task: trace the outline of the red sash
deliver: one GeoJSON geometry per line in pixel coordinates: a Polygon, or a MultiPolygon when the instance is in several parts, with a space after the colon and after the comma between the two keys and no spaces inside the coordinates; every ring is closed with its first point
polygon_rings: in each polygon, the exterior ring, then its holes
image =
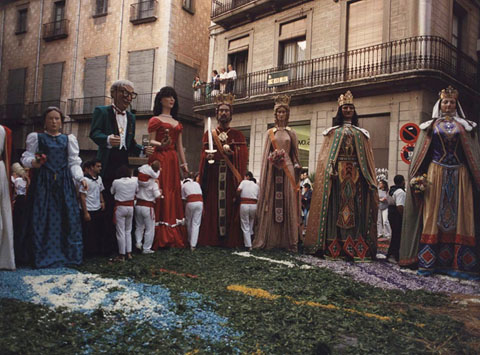
{"type": "Polygon", "coordinates": [[[192,194],[188,196],[187,197],[187,203],[194,202],[203,202],[203,199],[201,194],[192,194]]]}
{"type": "Polygon", "coordinates": [[[148,175],[143,173],[138,173],[138,180],[144,182],[146,182],[152,177],[148,175]]]}
{"type": "Polygon", "coordinates": [[[133,207],[135,202],[134,200],[126,201],[119,201],[115,200],[115,202],[113,214],[113,223],[116,224],[116,211],[118,206],[122,206],[133,207]]]}
{"type": "Polygon", "coordinates": [[[247,198],[241,198],[240,201],[241,204],[257,204],[257,199],[247,198]]]}
{"type": "Polygon", "coordinates": [[[141,199],[137,199],[136,206],[141,206],[153,208],[155,207],[155,202],[151,201],[149,201],[141,199]]]}

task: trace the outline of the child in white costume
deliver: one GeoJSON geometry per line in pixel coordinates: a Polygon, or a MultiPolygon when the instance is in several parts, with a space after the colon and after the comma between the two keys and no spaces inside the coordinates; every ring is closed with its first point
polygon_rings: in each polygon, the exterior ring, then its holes
{"type": "Polygon", "coordinates": [[[114,222],[116,225],[116,235],[119,253],[117,260],[120,261],[125,260],[125,254],[128,259],[132,259],[131,250],[132,252],[132,241],[131,234],[134,209],[135,196],[138,188],[138,179],[135,177],[131,177],[131,170],[126,166],[122,166],[117,171],[118,178],[113,181],[111,188],[111,193],[114,197],[115,201],[114,216],[114,222]]]}
{"type": "Polygon", "coordinates": [[[146,164],[141,166],[138,170],[138,190],[136,196],[137,200],[135,208],[135,221],[136,225],[135,234],[136,246],[139,250],[143,248],[142,253],[145,254],[149,254],[155,252],[150,248],[152,247],[155,231],[155,214],[154,212],[155,200],[161,196],[161,192],[158,186],[158,179],[160,172],[160,165],[158,161],[154,161],[151,165],[146,164]],[[144,242],[142,246],[142,238],[144,242]]]}
{"type": "Polygon", "coordinates": [[[250,250],[252,247],[252,242],[251,237],[254,232],[254,223],[257,207],[257,203],[259,191],[259,187],[251,172],[247,172],[244,181],[243,179],[237,189],[237,192],[240,196],[240,221],[241,227],[244,237],[244,244],[246,248],[250,250]]]}
{"type": "Polygon", "coordinates": [[[199,231],[201,223],[203,208],[203,204],[202,191],[199,183],[190,178],[184,179],[181,189],[181,195],[185,205],[185,220],[187,228],[189,241],[192,250],[195,249],[197,244],[199,231]]]}

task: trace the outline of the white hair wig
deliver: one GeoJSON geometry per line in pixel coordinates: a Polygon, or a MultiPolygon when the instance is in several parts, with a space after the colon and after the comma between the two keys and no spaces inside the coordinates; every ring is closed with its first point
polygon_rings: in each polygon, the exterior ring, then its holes
{"type": "Polygon", "coordinates": [[[116,91],[118,88],[126,86],[130,86],[130,87],[134,88],[134,85],[131,81],[127,80],[116,80],[118,81],[113,82],[110,88],[110,92],[116,91]]]}

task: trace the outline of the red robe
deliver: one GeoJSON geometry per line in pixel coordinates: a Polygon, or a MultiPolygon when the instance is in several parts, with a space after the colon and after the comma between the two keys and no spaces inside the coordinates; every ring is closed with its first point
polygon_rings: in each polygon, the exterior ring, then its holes
{"type": "MultiPolygon", "coordinates": [[[[237,188],[240,182],[236,180],[230,168],[226,167],[226,184],[225,188],[226,196],[226,237],[221,237],[219,231],[219,174],[220,162],[223,158],[214,142],[214,147],[217,151],[214,156],[215,164],[208,164],[205,150],[208,149],[208,135],[206,131],[203,137],[203,149],[201,154],[200,171],[200,178],[204,199],[204,214],[201,225],[198,243],[199,246],[222,246],[231,248],[244,246],[243,238],[240,227],[239,210],[239,201],[234,202],[237,188]]],[[[227,141],[223,144],[228,144],[233,152],[229,159],[243,178],[246,172],[248,159],[248,150],[245,138],[241,132],[234,129],[229,129],[227,141]]]]}

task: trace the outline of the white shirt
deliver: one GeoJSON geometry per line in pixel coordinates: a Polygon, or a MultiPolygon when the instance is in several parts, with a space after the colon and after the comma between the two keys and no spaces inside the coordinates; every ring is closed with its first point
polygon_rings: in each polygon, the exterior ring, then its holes
{"type": "Polygon", "coordinates": [[[236,71],[234,70],[232,70],[228,72],[225,77],[231,79],[235,80],[237,77],[236,71]]]}
{"type": "Polygon", "coordinates": [[[188,196],[195,194],[199,194],[202,195],[202,190],[200,184],[194,181],[190,180],[182,184],[181,191],[181,196],[182,200],[186,200],[188,196]]]}
{"type": "Polygon", "coordinates": [[[247,180],[242,180],[238,188],[239,192],[240,191],[240,197],[243,198],[258,199],[259,190],[259,186],[255,183],[253,181],[247,180]]]}
{"type": "MultiPolygon", "coordinates": [[[[126,111],[123,111],[124,114],[121,114],[117,113],[117,110],[120,111],[115,105],[112,105],[116,120],[119,131],[120,139],[120,144],[118,148],[118,149],[122,149],[123,147],[126,151],[126,139],[127,119],[127,115],[126,111]]],[[[110,138],[114,135],[109,135],[107,138],[107,148],[112,148],[112,145],[110,143],[110,138]]]]}
{"type": "Polygon", "coordinates": [[[393,198],[395,206],[403,206],[405,205],[406,193],[403,189],[399,188],[393,193],[393,198]]]}
{"type": "Polygon", "coordinates": [[[145,174],[151,177],[146,181],[138,180],[138,189],[136,195],[136,199],[141,199],[147,201],[155,201],[155,199],[161,196],[161,193],[158,185],[155,180],[159,177],[159,172],[155,172],[150,165],[146,164],[138,169],[139,173],[145,174]]]}
{"type": "MultiPolygon", "coordinates": [[[[79,182],[85,179],[81,165],[82,161],[79,155],[79,147],[77,139],[74,135],[70,134],[68,137],[68,164],[71,170],[72,178],[79,182]]],[[[28,135],[26,141],[26,151],[22,154],[21,161],[22,165],[27,168],[32,168],[32,162],[35,158],[35,153],[38,152],[38,134],[34,132],[28,135]]]]}
{"type": "Polygon", "coordinates": [[[80,193],[86,194],[86,206],[88,211],[98,211],[101,207],[101,193],[104,189],[104,187],[101,176],[98,176],[97,180],[93,180],[87,177],[86,179],[88,187],[88,189],[86,192],[83,186],[84,185],[80,185],[79,190],[80,193]]]}
{"type": "Polygon", "coordinates": [[[20,195],[26,195],[26,193],[27,181],[21,177],[18,177],[13,180],[14,185],[15,189],[15,193],[17,196],[20,195]]]}
{"type": "Polygon", "coordinates": [[[125,177],[118,179],[114,180],[111,187],[111,194],[114,195],[115,200],[121,202],[126,201],[130,201],[134,200],[138,187],[138,179],[135,177],[125,177]]]}

